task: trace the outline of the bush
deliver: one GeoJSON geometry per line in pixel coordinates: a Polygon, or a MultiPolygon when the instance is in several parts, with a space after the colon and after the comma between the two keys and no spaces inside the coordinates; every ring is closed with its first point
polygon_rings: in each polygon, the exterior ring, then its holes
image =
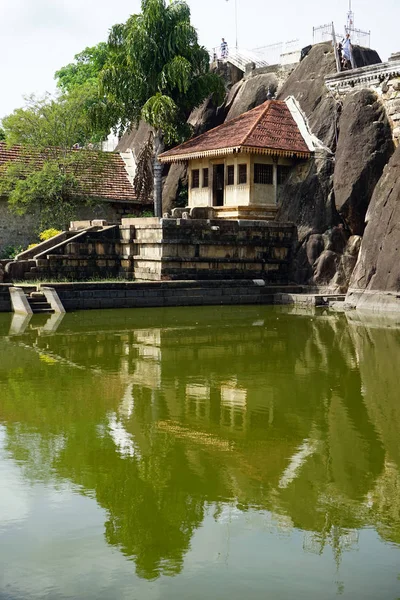
{"type": "Polygon", "coordinates": [[[13,259],[17,256],[16,255],[23,251],[23,247],[19,245],[15,246],[10,245],[5,247],[2,251],[0,255],[0,259],[13,259]]]}
{"type": "Polygon", "coordinates": [[[59,234],[63,232],[62,231],[54,228],[50,228],[43,231],[39,234],[39,238],[41,242],[42,242],[46,241],[59,234]]]}

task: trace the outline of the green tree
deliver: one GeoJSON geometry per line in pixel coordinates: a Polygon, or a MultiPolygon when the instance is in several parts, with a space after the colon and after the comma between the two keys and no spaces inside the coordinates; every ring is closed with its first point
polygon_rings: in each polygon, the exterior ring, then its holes
{"type": "Polygon", "coordinates": [[[81,108],[91,128],[91,141],[97,143],[105,140],[118,119],[118,114],[113,104],[104,97],[100,90],[100,74],[106,62],[108,54],[108,46],[104,41],[95,46],[88,47],[74,57],[74,61],[63,67],[55,73],[57,85],[64,95],[79,93],[86,98],[81,108]]]}
{"type": "Polygon", "coordinates": [[[4,141],[5,139],[5,133],[4,128],[3,130],[0,126],[0,141],[4,141]]]}
{"type": "Polygon", "coordinates": [[[74,56],[74,61],[58,70],[55,74],[55,78],[57,81],[57,86],[64,92],[71,92],[77,88],[90,82],[97,84],[99,81],[99,75],[106,63],[108,52],[108,45],[104,42],[102,42],[93,47],[89,47],[74,56]]]}
{"type": "Polygon", "coordinates": [[[39,100],[33,96],[29,97],[25,107],[18,109],[2,120],[8,145],[21,145],[19,159],[2,165],[0,172],[0,195],[7,196],[11,210],[17,214],[22,215],[28,212],[37,217],[37,224],[40,230],[50,227],[64,227],[83,202],[89,202],[95,187],[101,183],[101,174],[107,157],[106,153],[98,153],[94,145],[90,144],[92,129],[87,115],[83,109],[87,101],[87,94],[83,87],[56,98],[49,96],[39,100]]]}
{"type": "Polygon", "coordinates": [[[102,75],[103,88],[112,104],[120,109],[118,115],[120,127],[125,128],[143,118],[154,130],[154,200],[156,217],[162,214],[162,167],[157,157],[164,150],[164,145],[183,140],[191,133],[186,121],[191,111],[214,92],[221,98],[225,88],[219,76],[210,72],[208,51],[199,44],[196,31],[191,24],[189,6],[182,0],[142,0],[142,12],[131,16],[125,24],[116,24],[111,30],[108,43],[109,53],[102,75]]]}

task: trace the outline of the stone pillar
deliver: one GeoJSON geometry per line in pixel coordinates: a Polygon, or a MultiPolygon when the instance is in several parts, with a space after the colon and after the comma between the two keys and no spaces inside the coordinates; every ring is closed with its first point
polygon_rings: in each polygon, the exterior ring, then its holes
{"type": "Polygon", "coordinates": [[[277,162],[274,162],[273,167],[273,182],[274,192],[275,204],[277,204],[278,196],[278,176],[277,174],[278,166],[277,162]]]}

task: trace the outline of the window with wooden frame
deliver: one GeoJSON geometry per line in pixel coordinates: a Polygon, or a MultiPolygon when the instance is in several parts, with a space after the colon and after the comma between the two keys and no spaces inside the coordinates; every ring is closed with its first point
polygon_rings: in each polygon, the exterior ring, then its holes
{"type": "Polygon", "coordinates": [[[202,187],[205,188],[209,187],[209,169],[207,168],[203,168],[203,174],[202,187]]]}
{"type": "Polygon", "coordinates": [[[238,167],[238,184],[247,184],[247,164],[239,164],[238,167]]]}
{"type": "Polygon", "coordinates": [[[234,173],[235,169],[234,165],[229,165],[227,168],[227,185],[234,185],[234,173]]]}
{"type": "Polygon", "coordinates": [[[200,182],[200,174],[199,169],[193,169],[191,172],[191,187],[194,188],[199,188],[200,182]]]}
{"type": "Polygon", "coordinates": [[[267,164],[263,164],[256,163],[254,166],[254,184],[273,184],[273,165],[267,164]]]}
{"type": "Polygon", "coordinates": [[[285,183],[289,176],[291,170],[291,166],[284,166],[278,165],[277,170],[277,181],[278,185],[282,185],[285,183]]]}

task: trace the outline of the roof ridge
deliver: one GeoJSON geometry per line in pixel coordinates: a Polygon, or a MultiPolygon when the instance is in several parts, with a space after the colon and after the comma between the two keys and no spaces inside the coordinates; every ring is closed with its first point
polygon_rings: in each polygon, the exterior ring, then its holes
{"type": "MultiPolygon", "coordinates": [[[[212,132],[226,128],[232,125],[236,122],[242,119],[243,117],[248,116],[249,113],[258,109],[264,104],[271,101],[265,101],[265,102],[241,114],[234,118],[224,122],[219,125],[204,132],[183,142],[179,145],[170,149],[175,150],[184,146],[190,142],[191,143],[207,135],[212,132]]],[[[171,150],[166,150],[163,154],[170,151],[171,150]]],[[[261,113],[264,114],[265,110],[261,113]]]]}
{"type": "Polygon", "coordinates": [[[245,135],[243,139],[240,144],[241,145],[245,145],[246,140],[248,139],[255,129],[259,123],[262,118],[263,117],[267,114],[270,109],[271,105],[271,100],[267,100],[264,104],[267,104],[264,109],[259,116],[256,121],[251,128],[245,135]]]}

